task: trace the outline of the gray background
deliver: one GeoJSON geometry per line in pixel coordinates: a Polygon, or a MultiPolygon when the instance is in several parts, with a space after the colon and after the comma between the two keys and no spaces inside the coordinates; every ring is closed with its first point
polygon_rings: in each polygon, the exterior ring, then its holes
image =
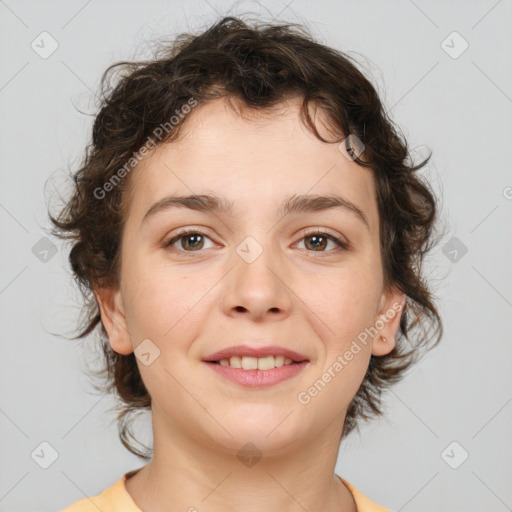
{"type": "MultiPolygon", "coordinates": [[[[427,271],[437,294],[446,332],[439,348],[429,354],[386,398],[386,417],[364,425],[360,435],[351,435],[343,442],[336,471],[375,501],[397,511],[512,511],[512,414],[511,329],[512,325],[511,218],[512,33],[512,1],[433,1],[351,2],[287,0],[261,3],[196,0],[181,4],[175,1],[26,1],[0,0],[1,67],[0,72],[0,221],[2,244],[0,265],[1,363],[0,511],[55,511],[86,495],[95,495],[144,462],[127,452],[118,439],[111,398],[94,395],[83,364],[94,342],[67,341],[51,333],[73,334],[79,309],[79,295],[70,278],[66,247],[56,242],[57,254],[45,253],[46,201],[67,192],[67,166],[75,170],[89,136],[92,120],[94,109],[94,96],[102,70],[115,61],[149,55],[151,39],[205,26],[225,14],[261,13],[266,20],[305,21],[319,40],[357,57],[381,92],[384,102],[419,157],[430,147],[434,158],[425,171],[441,199],[449,233],[429,259],[427,271]],[[46,59],[30,47],[42,31],[48,31],[60,46],[46,59]],[[470,46],[459,56],[463,41],[452,34],[456,30],[470,46]],[[51,463],[52,448],[59,457],[46,469],[39,466],[51,463]]],[[[150,441],[149,416],[143,416],[138,429],[150,441]]]]}

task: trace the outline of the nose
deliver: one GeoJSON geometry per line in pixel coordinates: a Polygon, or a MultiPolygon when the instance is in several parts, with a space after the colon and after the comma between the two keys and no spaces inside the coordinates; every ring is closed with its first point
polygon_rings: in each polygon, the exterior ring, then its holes
{"type": "Polygon", "coordinates": [[[232,316],[245,315],[253,321],[262,321],[267,318],[277,320],[281,320],[290,315],[292,304],[292,289],[289,274],[284,266],[279,264],[277,258],[273,258],[269,249],[261,253],[254,261],[249,262],[240,257],[235,263],[235,268],[226,276],[226,280],[222,305],[225,313],[232,316]]]}

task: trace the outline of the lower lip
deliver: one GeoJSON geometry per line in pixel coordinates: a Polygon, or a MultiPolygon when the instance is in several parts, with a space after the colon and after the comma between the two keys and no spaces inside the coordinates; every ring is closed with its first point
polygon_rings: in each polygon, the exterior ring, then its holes
{"type": "Polygon", "coordinates": [[[299,363],[291,364],[268,370],[245,370],[208,362],[205,363],[221,376],[243,386],[250,387],[256,387],[261,388],[271,386],[297,375],[308,365],[309,361],[305,361],[299,363]]]}

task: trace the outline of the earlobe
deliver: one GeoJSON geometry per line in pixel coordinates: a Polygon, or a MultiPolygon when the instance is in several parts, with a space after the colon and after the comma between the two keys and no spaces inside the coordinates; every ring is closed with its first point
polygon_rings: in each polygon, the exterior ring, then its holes
{"type": "Polygon", "coordinates": [[[379,313],[375,323],[375,327],[378,331],[373,340],[372,351],[372,355],[381,356],[388,354],[395,348],[396,342],[396,336],[400,325],[400,321],[405,304],[406,299],[406,295],[394,287],[391,292],[384,294],[381,300],[379,313]]]}
{"type": "Polygon", "coordinates": [[[129,334],[125,315],[125,311],[121,292],[118,288],[94,286],[94,294],[100,308],[101,318],[109,339],[110,344],[113,350],[118,353],[124,355],[128,355],[134,351],[129,334]]]}

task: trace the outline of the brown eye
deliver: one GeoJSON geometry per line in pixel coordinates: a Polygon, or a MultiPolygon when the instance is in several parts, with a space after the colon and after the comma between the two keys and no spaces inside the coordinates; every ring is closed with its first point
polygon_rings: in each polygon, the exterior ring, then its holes
{"type": "Polygon", "coordinates": [[[182,239],[182,247],[185,249],[201,249],[204,244],[204,240],[200,234],[191,234],[187,235],[183,235],[179,238],[182,239]]]}
{"type": "Polygon", "coordinates": [[[164,243],[164,246],[173,246],[177,243],[179,243],[178,247],[175,247],[175,249],[182,250],[186,252],[195,252],[199,251],[204,248],[205,240],[211,240],[206,235],[200,232],[193,230],[189,230],[180,233],[168,241],[164,243]]]}
{"type": "Polygon", "coordinates": [[[314,250],[324,250],[327,245],[328,241],[329,241],[327,237],[319,235],[312,235],[305,237],[305,240],[310,240],[309,245],[306,241],[306,244],[305,242],[306,248],[314,250]]]}
{"type": "Polygon", "coordinates": [[[336,253],[340,251],[348,249],[348,244],[344,242],[336,237],[332,235],[318,231],[318,232],[311,233],[303,237],[300,242],[305,241],[305,248],[309,251],[315,252],[336,253]],[[335,245],[334,249],[325,250],[328,246],[329,242],[333,242],[335,245]]]}

